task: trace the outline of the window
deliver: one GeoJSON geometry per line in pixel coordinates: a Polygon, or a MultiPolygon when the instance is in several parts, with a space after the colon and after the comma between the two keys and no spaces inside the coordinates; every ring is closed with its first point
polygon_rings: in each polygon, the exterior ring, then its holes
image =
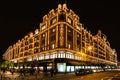
{"type": "Polygon", "coordinates": [[[51,37],[51,41],[55,41],[56,39],[56,35],[52,35],[51,37]]]}
{"type": "Polygon", "coordinates": [[[30,49],[34,46],[31,45],[29,45],[29,49],[30,49]]]}
{"type": "Polygon", "coordinates": [[[70,52],[67,52],[66,54],[66,58],[74,59],[74,54],[70,52]]]}
{"type": "Polygon", "coordinates": [[[29,54],[32,54],[32,50],[29,50],[29,54]]]}
{"type": "Polygon", "coordinates": [[[68,32],[72,34],[73,31],[72,28],[68,27],[68,32]]]}
{"type": "Polygon", "coordinates": [[[20,57],[24,56],[22,55],[24,54],[20,54],[20,57]]]}
{"type": "Polygon", "coordinates": [[[35,34],[38,34],[39,33],[38,29],[36,32],[35,30],[35,34]]]}
{"type": "Polygon", "coordinates": [[[37,41],[35,44],[34,42],[34,47],[38,47],[39,45],[39,43],[37,41]]]}
{"type": "Polygon", "coordinates": [[[52,44],[52,49],[56,48],[55,47],[55,44],[52,44]]]}
{"type": "Polygon", "coordinates": [[[56,32],[56,28],[52,28],[51,30],[50,28],[50,33],[51,35],[56,32]]]}
{"type": "Polygon", "coordinates": [[[28,45],[28,41],[27,42],[26,40],[25,45],[28,45]]]}
{"type": "Polygon", "coordinates": [[[35,41],[40,39],[39,38],[38,36],[35,36],[34,40],[35,38],[35,41]]]}
{"type": "Polygon", "coordinates": [[[53,24],[57,21],[56,17],[51,20],[51,24],[53,24]]]}
{"type": "Polygon", "coordinates": [[[49,59],[49,54],[45,54],[45,59],[49,59]]]}
{"type": "Polygon", "coordinates": [[[44,51],[46,49],[43,47],[42,46],[41,51],[44,51]]]}
{"type": "Polygon", "coordinates": [[[28,54],[28,52],[26,52],[25,51],[24,56],[27,56],[28,54]]]}
{"type": "Polygon", "coordinates": [[[81,60],[81,55],[76,54],[75,57],[76,60],[81,60]]]}
{"type": "Polygon", "coordinates": [[[21,53],[23,50],[23,48],[21,48],[21,53]]]}
{"type": "Polygon", "coordinates": [[[71,31],[69,28],[68,32],[70,33],[71,31]]]}
{"type": "Polygon", "coordinates": [[[69,18],[68,17],[67,22],[70,24],[72,24],[72,20],[69,18]]]}
{"type": "Polygon", "coordinates": [[[46,27],[46,25],[43,25],[41,28],[41,30],[44,30],[46,27]]]}
{"type": "Polygon", "coordinates": [[[59,16],[59,21],[65,21],[66,19],[66,15],[63,13],[62,12],[59,16]]]}
{"type": "Polygon", "coordinates": [[[39,60],[43,60],[44,59],[44,55],[43,54],[39,56],[39,60]]]}
{"type": "Polygon", "coordinates": [[[80,36],[80,34],[77,34],[77,38],[81,37],[80,36]]]}
{"type": "Polygon", "coordinates": [[[79,31],[80,30],[80,26],[76,25],[76,27],[79,31]]]}
{"type": "Polygon", "coordinates": [[[32,61],[32,57],[30,57],[26,60],[28,61],[32,61]]]}
{"type": "Polygon", "coordinates": [[[56,53],[54,52],[55,53],[51,53],[50,58],[53,59],[51,58],[56,58],[56,53]]]}
{"type": "Polygon", "coordinates": [[[68,46],[69,50],[71,47],[71,45],[69,43],[68,46]]]}
{"type": "Polygon", "coordinates": [[[64,51],[60,51],[58,54],[58,58],[65,58],[65,52],[64,51]]]}
{"type": "Polygon", "coordinates": [[[23,44],[21,44],[21,47],[23,47],[23,44]]]}
{"type": "Polygon", "coordinates": [[[52,29],[52,33],[53,32],[57,31],[54,29],[56,28],[52,29]]]}
{"type": "Polygon", "coordinates": [[[43,33],[42,36],[43,39],[45,37],[45,33],[43,33]]]}
{"type": "Polygon", "coordinates": [[[26,45],[25,50],[28,50],[28,47],[26,45]]]}
{"type": "Polygon", "coordinates": [[[30,39],[29,42],[32,43],[33,41],[33,39],[30,39]]]}
{"type": "Polygon", "coordinates": [[[35,48],[34,51],[34,53],[38,53],[39,49],[38,51],[38,48],[35,48]]]}

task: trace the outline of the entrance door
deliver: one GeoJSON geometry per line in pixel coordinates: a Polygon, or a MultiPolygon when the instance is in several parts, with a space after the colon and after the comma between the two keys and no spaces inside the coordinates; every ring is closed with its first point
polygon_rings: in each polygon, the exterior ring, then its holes
{"type": "Polygon", "coordinates": [[[57,63],[57,66],[58,72],[65,72],[66,68],[66,63],[57,63]]]}

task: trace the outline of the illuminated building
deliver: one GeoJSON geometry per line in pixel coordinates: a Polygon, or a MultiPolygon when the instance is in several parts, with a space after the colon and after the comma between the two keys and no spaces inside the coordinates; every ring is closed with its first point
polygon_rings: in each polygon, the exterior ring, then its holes
{"type": "Polygon", "coordinates": [[[106,36],[99,30],[97,34],[96,35],[92,35],[90,32],[85,29],[84,28],[83,24],[81,23],[80,22],[78,15],[75,14],[72,10],[67,8],[66,4],[61,5],[60,3],[55,11],[53,8],[48,14],[43,17],[43,21],[39,26],[40,28],[35,30],[35,31],[33,34],[32,32],[27,35],[16,43],[8,48],[7,50],[3,55],[3,57],[5,60],[12,61],[18,65],[19,66],[21,66],[21,63],[24,63],[25,66],[38,66],[44,70],[45,71],[50,68],[52,67],[58,72],[65,72],[74,71],[76,68],[85,66],[106,65],[117,65],[117,54],[116,50],[111,48],[106,36]]]}

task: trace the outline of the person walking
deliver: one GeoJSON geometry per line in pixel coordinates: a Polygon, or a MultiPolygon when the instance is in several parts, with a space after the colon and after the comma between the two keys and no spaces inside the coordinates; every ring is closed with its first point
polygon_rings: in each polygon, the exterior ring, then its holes
{"type": "Polygon", "coordinates": [[[51,67],[50,74],[52,78],[54,75],[54,71],[51,67]]]}

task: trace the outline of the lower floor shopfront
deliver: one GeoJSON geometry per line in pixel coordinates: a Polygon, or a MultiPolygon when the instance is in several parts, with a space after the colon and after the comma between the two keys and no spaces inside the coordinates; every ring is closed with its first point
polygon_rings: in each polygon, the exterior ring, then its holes
{"type": "Polygon", "coordinates": [[[15,63],[14,68],[19,69],[24,69],[22,68],[29,69],[34,68],[35,70],[39,70],[45,72],[47,72],[51,70],[52,69],[54,69],[55,72],[64,72],[62,73],[67,72],[73,72],[78,69],[96,69],[111,68],[115,68],[115,66],[108,66],[107,64],[107,66],[103,64],[97,64],[85,61],[73,60],[74,59],[60,58],[56,58],[54,59],[40,60],[39,61],[35,60],[37,61],[23,62],[19,63],[15,63]]]}

